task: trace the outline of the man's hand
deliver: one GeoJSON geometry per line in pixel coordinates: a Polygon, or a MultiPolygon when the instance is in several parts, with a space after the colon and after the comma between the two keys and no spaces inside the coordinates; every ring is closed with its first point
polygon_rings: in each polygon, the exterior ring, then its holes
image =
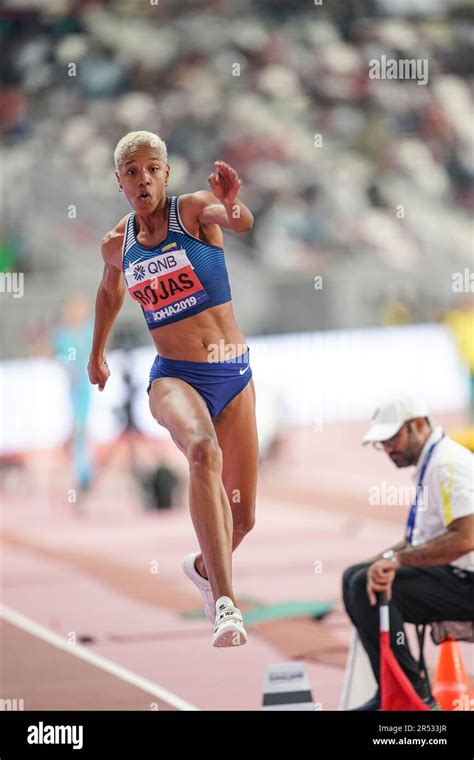
{"type": "Polygon", "coordinates": [[[106,359],[103,357],[99,359],[93,358],[91,355],[88,365],[88,371],[90,382],[95,385],[98,384],[99,391],[103,390],[110,375],[110,371],[108,367],[106,359]]]}
{"type": "Polygon", "coordinates": [[[236,199],[240,190],[242,183],[238,176],[236,171],[228,164],[222,161],[214,161],[216,169],[215,173],[210,174],[208,178],[211,191],[215,197],[219,199],[225,206],[232,206],[236,199]]]}
{"type": "Polygon", "coordinates": [[[369,566],[367,573],[367,591],[370,603],[373,607],[377,603],[376,592],[386,592],[389,602],[393,593],[391,593],[392,584],[396,574],[396,566],[390,560],[380,559],[369,566]]]}

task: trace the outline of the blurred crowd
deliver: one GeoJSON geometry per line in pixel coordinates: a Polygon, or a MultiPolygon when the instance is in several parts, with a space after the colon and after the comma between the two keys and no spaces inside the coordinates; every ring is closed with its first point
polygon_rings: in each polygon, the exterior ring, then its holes
{"type": "Polygon", "coordinates": [[[411,273],[448,260],[453,268],[471,265],[470,210],[473,204],[472,95],[473,6],[460,0],[340,0],[319,4],[301,0],[181,0],[177,2],[48,0],[24,2],[5,0],[1,13],[0,38],[2,42],[0,108],[1,153],[10,203],[0,247],[0,266],[9,267],[22,248],[17,238],[24,208],[18,188],[24,181],[74,195],[75,187],[85,189],[95,204],[117,197],[111,157],[115,143],[126,131],[143,128],[159,133],[167,142],[172,170],[170,187],[175,194],[205,187],[214,159],[226,160],[238,170],[244,182],[244,197],[257,219],[247,241],[247,255],[276,270],[327,272],[362,252],[389,269],[411,273]],[[399,59],[423,58],[429,61],[429,83],[369,78],[369,61],[384,56],[399,59]]]}

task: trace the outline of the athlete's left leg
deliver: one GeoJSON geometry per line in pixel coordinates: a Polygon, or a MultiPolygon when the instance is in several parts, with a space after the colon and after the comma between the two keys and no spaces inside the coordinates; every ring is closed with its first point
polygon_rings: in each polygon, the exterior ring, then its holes
{"type": "MultiPolygon", "coordinates": [[[[220,447],[223,453],[223,471],[222,480],[232,510],[233,520],[232,551],[239,545],[247,533],[253,528],[255,521],[255,508],[258,467],[258,440],[255,413],[255,388],[253,378],[239,395],[237,395],[213,421],[214,427],[220,447]]],[[[200,553],[195,564],[199,574],[207,577],[204,561],[200,553]]]]}

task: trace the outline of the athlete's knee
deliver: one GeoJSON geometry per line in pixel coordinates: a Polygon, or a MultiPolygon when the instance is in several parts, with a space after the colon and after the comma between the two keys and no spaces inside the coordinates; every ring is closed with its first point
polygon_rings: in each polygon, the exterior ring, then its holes
{"type": "Polygon", "coordinates": [[[222,467],[222,451],[219,445],[216,437],[208,433],[194,433],[189,441],[187,448],[187,456],[190,468],[203,470],[204,469],[221,471],[222,467]]]}
{"type": "Polygon", "coordinates": [[[253,511],[239,515],[234,514],[233,525],[233,532],[237,534],[247,535],[255,526],[255,515],[253,511]]]}

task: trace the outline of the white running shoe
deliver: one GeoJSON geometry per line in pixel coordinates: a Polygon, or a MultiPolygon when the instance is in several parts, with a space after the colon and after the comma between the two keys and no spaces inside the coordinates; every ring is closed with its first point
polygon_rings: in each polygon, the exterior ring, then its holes
{"type": "Polygon", "coordinates": [[[223,596],[218,599],[216,603],[216,615],[214,633],[212,642],[214,647],[227,647],[244,645],[247,641],[247,633],[244,626],[242,615],[239,609],[235,607],[232,601],[229,597],[223,596]]]}
{"type": "Polygon", "coordinates": [[[213,595],[210,582],[199,574],[195,566],[195,561],[199,553],[193,553],[186,556],[182,563],[183,572],[188,576],[201,592],[204,602],[205,613],[210,622],[214,624],[215,618],[215,607],[213,595]]]}

